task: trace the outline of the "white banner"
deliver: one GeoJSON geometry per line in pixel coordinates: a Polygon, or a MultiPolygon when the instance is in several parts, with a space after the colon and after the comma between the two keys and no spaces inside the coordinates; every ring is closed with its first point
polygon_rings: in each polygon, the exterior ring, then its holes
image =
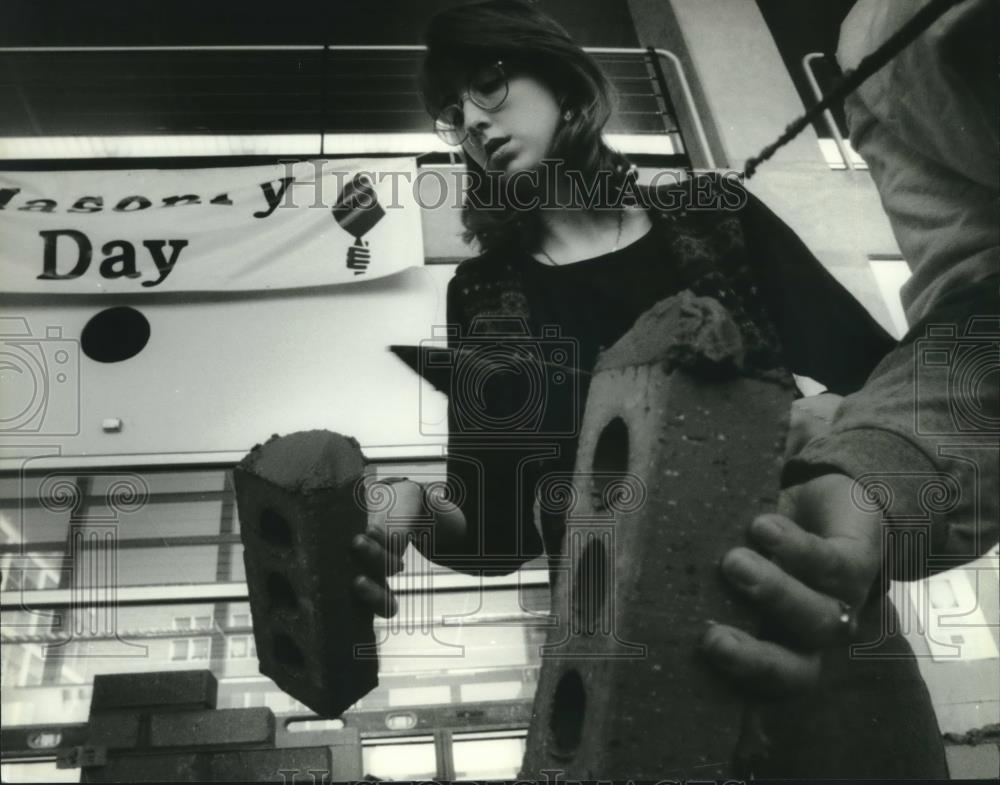
{"type": "Polygon", "coordinates": [[[414,196],[416,167],[414,158],[311,161],[263,166],[199,169],[26,172],[0,172],[0,289],[6,292],[68,294],[265,290],[338,284],[385,276],[424,262],[420,210],[414,196]]]}

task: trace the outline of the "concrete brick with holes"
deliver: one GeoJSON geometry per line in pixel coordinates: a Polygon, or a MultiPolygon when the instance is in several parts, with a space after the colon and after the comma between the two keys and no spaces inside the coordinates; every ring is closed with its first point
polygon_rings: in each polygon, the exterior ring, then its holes
{"type": "Polygon", "coordinates": [[[61,768],[82,768],[82,782],[134,782],[263,781],[288,782],[294,773],[302,781],[334,781],[360,778],[362,770],[361,749],[357,730],[343,728],[326,741],[327,746],[276,748],[276,719],[270,708],[216,709],[218,683],[211,671],[170,671],[96,676],[85,745],[61,751],[56,764],[61,768]]]}
{"type": "Polygon", "coordinates": [[[373,626],[373,614],[355,600],[350,584],[357,572],[350,555],[350,541],[367,527],[367,511],[361,489],[365,470],[365,461],[356,440],[326,431],[297,432],[256,446],[234,471],[248,588],[260,670],[283,690],[322,716],[335,717],[378,685],[378,665],[373,626]]]}
{"type": "Polygon", "coordinates": [[[727,549],[743,542],[745,523],[776,504],[782,453],[794,387],[783,372],[753,373],[741,368],[742,341],[736,324],[717,301],[681,292],[648,310],[622,339],[597,359],[584,418],[574,476],[575,504],[568,512],[553,601],[558,626],[549,631],[522,776],[540,780],[543,770],[560,770],[568,778],[721,778],[729,775],[744,708],[732,688],[696,658],[696,644],[709,618],[752,630],[754,615],[728,591],[717,571],[717,562],[727,549]]]}

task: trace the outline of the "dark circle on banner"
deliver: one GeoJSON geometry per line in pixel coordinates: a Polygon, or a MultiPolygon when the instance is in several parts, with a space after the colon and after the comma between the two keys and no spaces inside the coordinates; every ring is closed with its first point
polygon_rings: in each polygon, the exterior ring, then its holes
{"type": "Polygon", "coordinates": [[[86,356],[98,362],[111,363],[123,361],[133,357],[143,350],[149,340],[151,331],[149,322],[144,315],[134,308],[123,306],[106,309],[93,316],[84,327],[81,337],[81,348],[86,356]]]}

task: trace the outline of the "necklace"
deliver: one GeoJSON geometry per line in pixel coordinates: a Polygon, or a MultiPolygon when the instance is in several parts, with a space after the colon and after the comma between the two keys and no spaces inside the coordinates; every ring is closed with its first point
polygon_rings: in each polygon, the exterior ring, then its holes
{"type": "MultiPolygon", "coordinates": [[[[622,237],[624,209],[620,209],[618,214],[617,231],[615,243],[609,252],[610,253],[617,251],[622,237]]],[[[558,266],[557,264],[543,247],[540,247],[540,251],[545,257],[547,259],[550,266],[558,266]]]]}

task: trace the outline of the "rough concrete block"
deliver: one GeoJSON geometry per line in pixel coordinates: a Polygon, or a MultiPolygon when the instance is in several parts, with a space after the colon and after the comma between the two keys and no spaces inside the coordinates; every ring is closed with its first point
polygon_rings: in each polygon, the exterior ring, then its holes
{"type": "Polygon", "coordinates": [[[372,613],[355,600],[350,584],[358,572],[350,555],[350,541],[367,527],[367,513],[363,493],[356,492],[365,472],[365,462],[356,440],[326,431],[309,431],[273,438],[263,445],[257,445],[235,469],[234,474],[252,616],[261,673],[270,677],[280,688],[322,716],[335,717],[378,685],[372,613]],[[359,647],[368,651],[363,655],[356,652],[359,647]]]}
{"type": "Polygon", "coordinates": [[[331,761],[330,782],[353,781],[361,780],[364,775],[363,750],[358,729],[345,728],[333,734],[326,734],[330,742],[331,761]]]}
{"type": "Polygon", "coordinates": [[[129,749],[141,746],[141,728],[144,715],[140,712],[119,712],[105,711],[92,716],[88,723],[88,733],[87,744],[91,746],[101,746],[111,749],[129,749]]]}
{"type": "Polygon", "coordinates": [[[329,747],[312,747],[225,753],[215,755],[211,761],[209,780],[218,781],[278,781],[292,785],[293,782],[306,784],[331,782],[332,758],[329,747]]]}
{"type": "Polygon", "coordinates": [[[275,720],[273,712],[268,707],[257,708],[214,710],[194,712],[175,712],[164,714],[153,714],[150,718],[149,743],[151,747],[184,747],[205,746],[228,747],[243,745],[262,745],[273,746],[275,738],[275,720]]]}
{"type": "Polygon", "coordinates": [[[108,758],[107,748],[89,745],[58,748],[56,755],[56,769],[75,769],[106,765],[108,758]]]}
{"type": "Polygon", "coordinates": [[[212,708],[216,706],[218,687],[217,679],[209,670],[194,671],[171,671],[142,673],[100,674],[95,677],[90,711],[91,715],[109,710],[126,709],[154,708],[158,710],[212,708]]]}
{"type": "Polygon", "coordinates": [[[553,601],[558,620],[546,643],[522,776],[541,780],[543,770],[559,769],[567,779],[718,779],[728,777],[741,728],[744,706],[730,684],[697,656],[697,644],[709,619],[754,631],[755,615],[725,586],[717,565],[725,551],[745,541],[745,527],[755,515],[775,508],[783,449],[794,388],[788,374],[742,369],[742,342],[737,326],[718,302],[684,293],[656,305],[616,344],[598,358],[584,417],[573,480],[575,501],[568,513],[553,601]]]}
{"type": "Polygon", "coordinates": [[[279,726],[276,742],[279,748],[320,745],[329,745],[332,757],[332,767],[329,778],[334,782],[349,781],[356,781],[364,777],[363,751],[359,729],[350,727],[333,730],[291,731],[279,726]]]}
{"type": "Polygon", "coordinates": [[[82,768],[81,782],[195,782],[208,780],[210,754],[185,752],[168,755],[116,755],[107,760],[104,765],[82,768]]]}
{"type": "Polygon", "coordinates": [[[331,782],[332,763],[330,749],[326,747],[303,748],[213,753],[186,753],[118,756],[108,760],[106,765],[83,769],[81,782],[202,782],[223,781],[303,783],[331,782]]]}
{"type": "Polygon", "coordinates": [[[1000,745],[994,744],[982,744],[977,746],[959,745],[950,745],[945,747],[949,772],[953,779],[972,779],[996,780],[1000,769],[1000,745]]]}

